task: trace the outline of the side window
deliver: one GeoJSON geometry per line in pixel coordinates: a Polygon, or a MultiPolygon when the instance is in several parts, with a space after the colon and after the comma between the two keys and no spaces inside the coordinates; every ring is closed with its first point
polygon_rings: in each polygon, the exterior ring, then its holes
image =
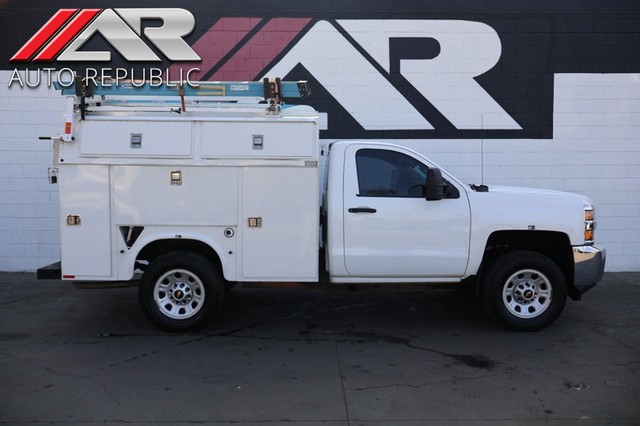
{"type": "Polygon", "coordinates": [[[358,196],[372,197],[423,197],[427,170],[426,166],[412,157],[395,151],[380,149],[362,149],[356,152],[356,161],[359,191],[358,196]]]}

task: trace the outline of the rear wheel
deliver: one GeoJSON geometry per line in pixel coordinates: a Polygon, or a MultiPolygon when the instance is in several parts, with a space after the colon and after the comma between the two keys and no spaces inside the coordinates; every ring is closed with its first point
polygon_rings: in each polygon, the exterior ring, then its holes
{"type": "Polygon", "coordinates": [[[506,253],[495,259],[484,276],[482,287],[482,291],[485,307],[490,315],[504,325],[511,329],[525,331],[533,331],[546,327],[555,321],[563,310],[566,301],[567,291],[567,285],[564,275],[556,263],[548,257],[536,252],[519,250],[506,253]]]}
{"type": "Polygon", "coordinates": [[[196,253],[185,251],[180,251],[162,255],[150,263],[143,276],[139,289],[139,301],[145,315],[158,327],[171,331],[189,331],[202,327],[218,312],[222,303],[224,292],[223,281],[213,264],[206,258],[196,253]]]}

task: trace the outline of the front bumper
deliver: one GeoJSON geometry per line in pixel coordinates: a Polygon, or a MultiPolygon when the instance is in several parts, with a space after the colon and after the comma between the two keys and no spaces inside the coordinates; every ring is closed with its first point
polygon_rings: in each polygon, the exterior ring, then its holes
{"type": "Polygon", "coordinates": [[[602,279],[606,260],[606,249],[600,249],[594,246],[578,246],[573,248],[574,266],[574,288],[577,294],[575,298],[580,298],[580,296],[593,287],[602,279]]]}

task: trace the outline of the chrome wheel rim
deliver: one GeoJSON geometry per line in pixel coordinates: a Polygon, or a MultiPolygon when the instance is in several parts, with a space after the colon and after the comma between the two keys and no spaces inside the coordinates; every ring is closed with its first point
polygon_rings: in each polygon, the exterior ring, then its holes
{"type": "Polygon", "coordinates": [[[516,272],[509,277],[505,283],[502,294],[503,301],[509,313],[519,318],[527,319],[534,318],[540,315],[548,309],[552,300],[552,288],[550,280],[543,274],[539,271],[531,269],[524,269],[516,272]]]}
{"type": "Polygon", "coordinates": [[[180,320],[190,318],[199,312],[202,308],[205,297],[204,287],[202,281],[193,273],[184,269],[173,269],[162,275],[156,282],[154,289],[154,299],[161,313],[170,318],[180,320]]]}

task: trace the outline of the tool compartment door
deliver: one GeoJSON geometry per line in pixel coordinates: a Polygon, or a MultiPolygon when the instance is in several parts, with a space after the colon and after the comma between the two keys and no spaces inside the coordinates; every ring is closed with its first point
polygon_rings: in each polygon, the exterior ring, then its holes
{"type": "Polygon", "coordinates": [[[232,122],[204,123],[202,127],[202,158],[281,158],[285,159],[300,158],[314,158],[316,153],[317,129],[315,122],[300,122],[280,121],[264,122],[232,122]]]}
{"type": "Polygon", "coordinates": [[[112,275],[110,211],[110,180],[109,166],[103,165],[67,165],[60,168],[59,176],[60,186],[62,275],[72,275],[77,279],[87,279],[101,277],[108,277],[112,275]],[[67,216],[75,216],[79,218],[79,224],[67,224],[67,216]]]}
{"type": "Polygon", "coordinates": [[[110,118],[98,120],[94,119],[85,120],[78,128],[77,140],[80,144],[80,157],[109,157],[160,158],[189,158],[192,154],[192,122],[139,120],[119,120],[110,118]]]}
{"type": "Polygon", "coordinates": [[[318,241],[319,203],[317,194],[318,188],[318,167],[248,167],[243,169],[243,189],[242,202],[243,206],[242,229],[242,272],[244,281],[317,281],[318,271],[318,241]]]}

